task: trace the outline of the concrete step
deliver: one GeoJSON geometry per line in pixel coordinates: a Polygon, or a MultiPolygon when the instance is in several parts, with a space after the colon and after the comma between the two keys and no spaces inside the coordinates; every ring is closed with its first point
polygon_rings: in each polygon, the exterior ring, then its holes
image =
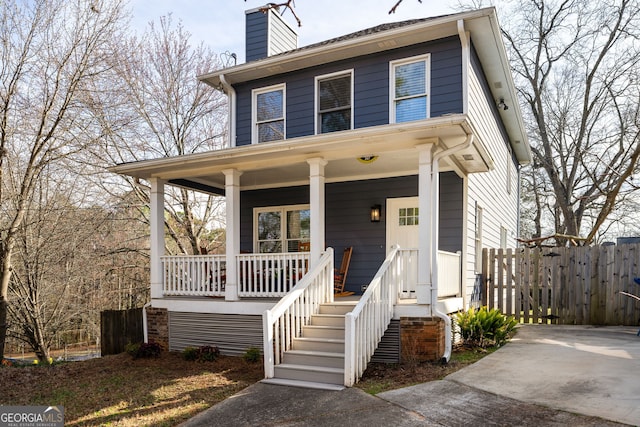
{"type": "Polygon", "coordinates": [[[344,339],[345,333],[344,326],[329,326],[305,325],[302,330],[302,336],[309,338],[325,338],[344,339]]]}
{"type": "Polygon", "coordinates": [[[299,350],[314,351],[327,352],[340,353],[344,354],[344,339],[322,338],[313,338],[302,337],[298,338],[294,338],[292,342],[292,350],[299,350]]]}
{"type": "Polygon", "coordinates": [[[344,353],[325,352],[302,350],[289,350],[284,353],[283,360],[282,362],[286,364],[294,364],[312,366],[318,366],[340,368],[344,367],[344,353]]]}
{"type": "Polygon", "coordinates": [[[340,368],[336,368],[319,366],[310,366],[290,364],[283,363],[275,366],[275,373],[274,377],[280,379],[285,379],[320,383],[337,384],[342,385],[344,382],[344,369],[340,368]]]}
{"type": "Polygon", "coordinates": [[[334,391],[339,391],[343,390],[346,386],[335,384],[322,383],[305,381],[286,379],[272,378],[260,380],[262,383],[296,387],[314,389],[334,391]]]}
{"type": "Polygon", "coordinates": [[[311,316],[310,324],[318,326],[340,326],[344,327],[345,323],[345,316],[338,314],[317,314],[311,316]]]}
{"type": "Polygon", "coordinates": [[[334,314],[343,315],[353,310],[353,309],[358,302],[352,301],[346,302],[336,302],[324,304],[321,304],[319,308],[319,314],[334,314]]]}

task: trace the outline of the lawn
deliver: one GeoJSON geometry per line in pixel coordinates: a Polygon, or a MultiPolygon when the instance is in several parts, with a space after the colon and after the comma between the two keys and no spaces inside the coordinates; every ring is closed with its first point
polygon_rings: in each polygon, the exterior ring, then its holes
{"type": "MultiPolygon", "coordinates": [[[[62,405],[65,409],[65,426],[174,426],[232,395],[263,378],[263,366],[261,362],[250,363],[239,357],[220,357],[214,362],[185,361],[179,353],[163,352],[159,358],[133,359],[126,353],[78,362],[59,363],[49,366],[0,367],[0,405],[62,405]]],[[[356,386],[371,394],[424,382],[437,380],[487,355],[486,351],[459,349],[453,353],[451,361],[445,365],[438,363],[414,363],[393,365],[371,364],[360,381],[356,386]]]]}
{"type": "Polygon", "coordinates": [[[159,358],[133,359],[127,353],[79,362],[62,363],[46,366],[0,367],[0,405],[62,405],[65,409],[65,426],[94,426],[99,425],[122,426],[174,426],[261,379],[263,370],[262,363],[246,363],[242,358],[221,356],[214,362],[185,361],[179,353],[163,352],[159,358]]]}

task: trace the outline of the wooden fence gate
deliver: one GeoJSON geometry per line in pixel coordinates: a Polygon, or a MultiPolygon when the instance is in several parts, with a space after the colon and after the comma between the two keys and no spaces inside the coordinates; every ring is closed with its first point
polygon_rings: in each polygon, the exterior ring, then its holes
{"type": "Polygon", "coordinates": [[[640,295],[640,286],[633,281],[640,276],[640,244],[629,245],[555,248],[484,249],[482,270],[483,286],[482,300],[484,305],[501,310],[505,314],[512,315],[524,323],[588,324],[595,325],[638,325],[640,317],[640,302],[621,293],[640,295]]]}
{"type": "Polygon", "coordinates": [[[101,354],[102,356],[124,352],[128,343],[138,343],[144,341],[143,328],[143,319],[142,308],[137,308],[126,310],[107,310],[101,312],[101,354]]]}

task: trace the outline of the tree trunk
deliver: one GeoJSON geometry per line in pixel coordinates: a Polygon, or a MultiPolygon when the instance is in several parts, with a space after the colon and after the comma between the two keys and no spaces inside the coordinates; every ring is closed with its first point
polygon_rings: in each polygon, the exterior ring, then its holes
{"type": "Polygon", "coordinates": [[[7,319],[8,303],[5,297],[0,295],[0,359],[4,359],[5,342],[7,333],[7,319]]]}

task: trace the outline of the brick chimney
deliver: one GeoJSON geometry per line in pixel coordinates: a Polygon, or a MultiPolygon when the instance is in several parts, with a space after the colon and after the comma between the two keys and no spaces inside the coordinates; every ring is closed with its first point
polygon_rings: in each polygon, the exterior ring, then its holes
{"type": "Polygon", "coordinates": [[[247,62],[264,58],[297,48],[297,32],[283,20],[277,9],[269,9],[264,12],[260,10],[262,8],[257,8],[245,11],[246,17],[245,25],[246,57],[247,62]]]}

